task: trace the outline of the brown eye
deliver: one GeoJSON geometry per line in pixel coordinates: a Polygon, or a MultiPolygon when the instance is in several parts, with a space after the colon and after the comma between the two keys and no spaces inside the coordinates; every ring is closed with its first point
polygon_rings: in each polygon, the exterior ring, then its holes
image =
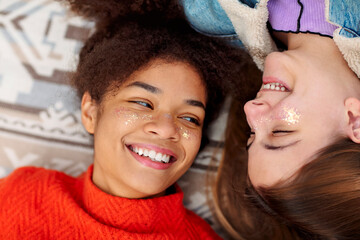
{"type": "Polygon", "coordinates": [[[183,119],[187,121],[196,124],[194,125],[200,126],[200,122],[195,118],[187,116],[183,117],[180,117],[183,119]]]}
{"type": "Polygon", "coordinates": [[[142,101],[129,101],[129,102],[138,104],[151,109],[152,110],[153,110],[153,106],[150,104],[146,102],[142,101]]]}

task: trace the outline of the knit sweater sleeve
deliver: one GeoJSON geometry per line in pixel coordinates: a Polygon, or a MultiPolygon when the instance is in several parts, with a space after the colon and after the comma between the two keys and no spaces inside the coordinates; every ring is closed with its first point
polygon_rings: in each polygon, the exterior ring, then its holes
{"type": "Polygon", "coordinates": [[[194,213],[194,212],[187,210],[187,216],[188,221],[187,222],[188,228],[193,228],[193,231],[197,233],[198,235],[198,239],[207,240],[218,240],[222,239],[210,226],[206,221],[194,213]]]}

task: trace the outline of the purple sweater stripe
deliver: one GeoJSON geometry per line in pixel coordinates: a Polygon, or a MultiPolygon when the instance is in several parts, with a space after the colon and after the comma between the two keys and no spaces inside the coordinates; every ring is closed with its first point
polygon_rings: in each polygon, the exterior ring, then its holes
{"type": "Polygon", "coordinates": [[[325,16],[325,0],[269,0],[268,3],[269,17],[269,21],[273,29],[279,31],[304,32],[308,32],[319,33],[323,35],[333,36],[333,32],[337,27],[327,22],[325,16]]]}

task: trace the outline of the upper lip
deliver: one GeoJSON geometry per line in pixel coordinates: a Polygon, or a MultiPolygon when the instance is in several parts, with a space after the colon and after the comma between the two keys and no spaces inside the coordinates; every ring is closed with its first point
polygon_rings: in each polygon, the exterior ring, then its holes
{"type": "Polygon", "coordinates": [[[176,154],[171,150],[167,148],[166,148],[151,144],[139,143],[130,143],[132,144],[127,144],[125,145],[135,147],[142,148],[150,150],[154,150],[156,152],[172,156],[173,157],[176,159],[177,159],[177,154],[176,154]]]}

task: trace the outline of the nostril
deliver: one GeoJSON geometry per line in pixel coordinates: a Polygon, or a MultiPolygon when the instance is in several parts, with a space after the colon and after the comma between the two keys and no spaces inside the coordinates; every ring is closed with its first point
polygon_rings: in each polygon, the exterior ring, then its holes
{"type": "Polygon", "coordinates": [[[270,107],[268,103],[262,100],[251,100],[245,104],[244,109],[246,116],[247,119],[250,126],[252,125],[258,120],[266,115],[270,109],[270,107]]]}
{"type": "Polygon", "coordinates": [[[264,105],[264,103],[259,101],[253,101],[252,104],[255,105],[264,105]]]}

